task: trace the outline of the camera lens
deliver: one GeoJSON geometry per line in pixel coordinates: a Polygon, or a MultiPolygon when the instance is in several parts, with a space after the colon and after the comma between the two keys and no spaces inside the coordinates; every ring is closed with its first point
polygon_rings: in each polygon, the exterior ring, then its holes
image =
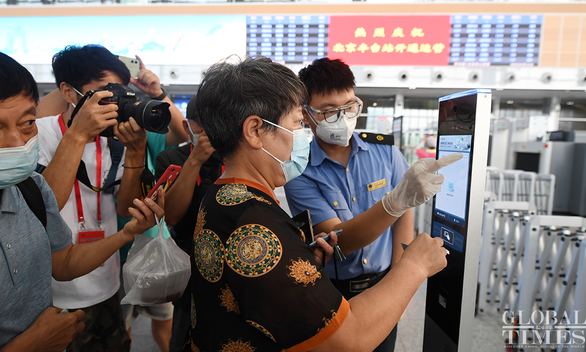
{"type": "Polygon", "coordinates": [[[139,126],[148,131],[164,134],[168,132],[168,126],[171,120],[171,115],[168,103],[154,100],[148,100],[150,101],[136,102],[132,104],[126,104],[122,110],[121,115],[124,115],[123,119],[118,118],[120,121],[125,120],[132,116],[135,119],[139,126]]]}

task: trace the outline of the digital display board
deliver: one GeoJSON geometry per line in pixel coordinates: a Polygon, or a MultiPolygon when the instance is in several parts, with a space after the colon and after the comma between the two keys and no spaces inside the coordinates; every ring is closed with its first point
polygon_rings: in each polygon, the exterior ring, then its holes
{"type": "Polygon", "coordinates": [[[398,65],[448,65],[450,30],[450,15],[421,15],[417,16],[403,15],[385,15],[383,16],[331,16],[328,51],[328,57],[334,59],[340,59],[350,65],[377,65],[381,66],[398,65]]]}
{"type": "Polygon", "coordinates": [[[449,61],[451,65],[466,66],[483,66],[500,65],[523,66],[537,66],[539,62],[539,50],[541,34],[542,15],[537,15],[452,15],[450,46],[450,57],[449,61]]]}
{"type": "Polygon", "coordinates": [[[152,65],[210,65],[231,55],[265,56],[285,64],[306,64],[323,57],[340,58],[350,65],[365,65],[380,66],[403,65],[442,66],[446,65],[479,66],[501,65],[522,66],[538,66],[543,15],[321,15],[190,15],[94,16],[65,16],[5,17],[0,22],[0,34],[0,50],[23,64],[50,64],[53,55],[68,45],[101,44],[115,54],[133,57],[138,54],[147,66],[152,65]]]}
{"type": "Polygon", "coordinates": [[[314,60],[327,56],[328,42],[329,16],[295,16],[282,15],[278,16],[246,16],[246,36],[247,54],[251,56],[261,55],[270,58],[275,61],[285,63],[310,63],[314,60]]]}

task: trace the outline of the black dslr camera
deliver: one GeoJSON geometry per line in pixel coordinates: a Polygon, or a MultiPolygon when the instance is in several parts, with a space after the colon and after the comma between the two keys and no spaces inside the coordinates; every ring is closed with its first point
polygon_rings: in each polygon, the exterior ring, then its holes
{"type": "MultiPolygon", "coordinates": [[[[170,104],[161,101],[151,100],[140,102],[134,91],[127,86],[116,83],[108,83],[103,90],[112,92],[113,96],[100,100],[99,105],[114,104],[118,105],[118,113],[117,122],[127,122],[131,116],[135,119],[139,126],[147,131],[163,134],[168,133],[168,128],[171,118],[171,114],[169,108],[170,104]]],[[[81,99],[75,108],[68,123],[70,127],[74,117],[86,100],[90,98],[97,91],[91,90],[81,99]]],[[[108,137],[114,136],[113,127],[109,127],[100,133],[101,136],[108,137]]]]}

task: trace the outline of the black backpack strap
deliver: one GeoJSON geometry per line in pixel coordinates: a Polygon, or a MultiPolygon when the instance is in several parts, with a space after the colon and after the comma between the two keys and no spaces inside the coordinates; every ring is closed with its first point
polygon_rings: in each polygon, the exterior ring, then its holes
{"type": "Polygon", "coordinates": [[[31,210],[39,220],[46,229],[47,225],[47,217],[46,210],[42,194],[40,190],[35,182],[32,178],[33,177],[29,177],[16,185],[20,190],[27,204],[31,210]]]}

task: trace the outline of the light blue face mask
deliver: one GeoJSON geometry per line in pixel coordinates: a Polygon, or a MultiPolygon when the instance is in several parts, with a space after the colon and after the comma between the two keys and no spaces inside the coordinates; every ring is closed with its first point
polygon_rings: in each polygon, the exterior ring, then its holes
{"type": "Polygon", "coordinates": [[[291,160],[281,161],[263,148],[261,148],[262,150],[279,162],[285,176],[286,182],[288,182],[302,174],[308,163],[310,148],[308,140],[303,129],[298,129],[292,131],[271,122],[263,119],[263,121],[282,129],[292,134],[293,134],[293,148],[291,152],[291,160]]]}
{"type": "Polygon", "coordinates": [[[38,136],[34,136],[23,147],[5,148],[0,148],[0,189],[4,189],[17,184],[29,177],[37,166],[39,155],[40,146],[38,143],[38,136]]]}

